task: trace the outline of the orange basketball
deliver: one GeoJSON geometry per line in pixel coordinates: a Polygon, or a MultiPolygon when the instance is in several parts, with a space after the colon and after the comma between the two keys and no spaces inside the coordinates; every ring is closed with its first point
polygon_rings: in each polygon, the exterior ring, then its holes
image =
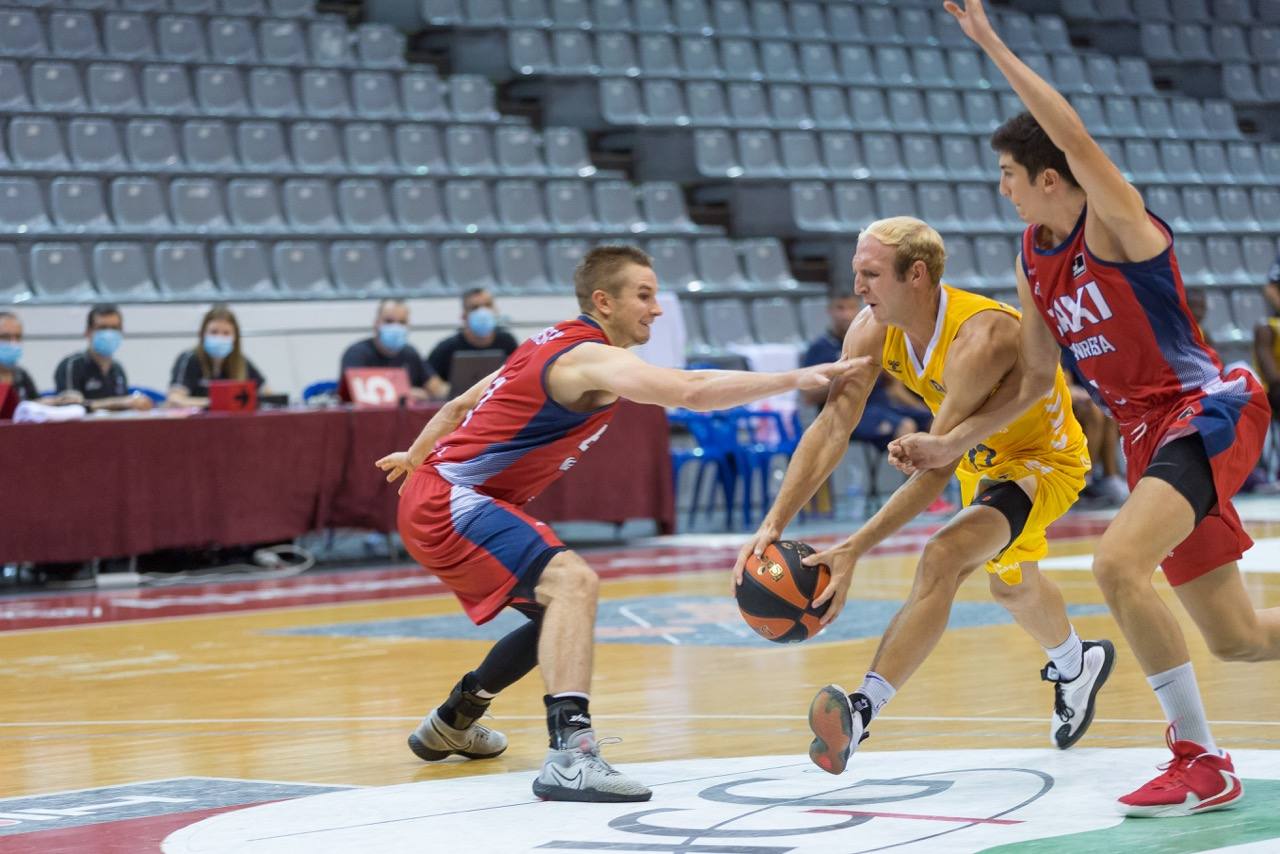
{"type": "Polygon", "coordinates": [[[821,629],[819,619],[826,612],[829,602],[816,609],[811,603],[825,588],[830,580],[830,568],[824,564],[812,567],[801,564],[802,558],[814,553],[814,549],[803,542],[783,540],[770,544],[759,558],[752,554],[746,562],[742,584],[736,587],[736,598],[743,618],[749,626],[765,639],[779,643],[801,642],[817,634],[821,629]]]}

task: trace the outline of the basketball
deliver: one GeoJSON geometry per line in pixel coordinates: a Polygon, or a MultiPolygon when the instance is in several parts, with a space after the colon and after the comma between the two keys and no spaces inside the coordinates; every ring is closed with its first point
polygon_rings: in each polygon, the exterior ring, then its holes
{"type": "Polygon", "coordinates": [[[736,597],[741,615],[748,625],[766,640],[779,643],[793,643],[805,640],[817,634],[822,628],[819,622],[830,603],[814,609],[812,602],[830,581],[830,568],[824,564],[812,567],[803,565],[801,559],[814,553],[814,549],[803,542],[783,540],[769,545],[759,557],[750,555],[745,565],[742,584],[736,587],[736,597]]]}

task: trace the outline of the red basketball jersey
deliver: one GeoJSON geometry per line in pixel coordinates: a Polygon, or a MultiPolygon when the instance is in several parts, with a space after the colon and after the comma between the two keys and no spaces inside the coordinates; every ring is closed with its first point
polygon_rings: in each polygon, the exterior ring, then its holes
{"type": "Polygon", "coordinates": [[[1103,262],[1088,251],[1084,235],[1085,211],[1070,235],[1061,245],[1047,250],[1036,247],[1036,225],[1026,228],[1022,241],[1022,263],[1034,302],[1076,373],[1090,384],[1092,393],[1123,425],[1177,407],[1193,395],[1245,394],[1242,379],[1224,379],[1222,361],[1205,340],[1189,308],[1168,225],[1151,213],[1147,214],[1170,240],[1166,250],[1150,260],[1132,263],[1103,262]]]}
{"type": "Polygon", "coordinates": [[[441,439],[427,461],[446,481],[519,505],[532,499],[567,470],[605,433],[617,402],[589,412],[573,412],[550,398],[545,385],[547,372],[557,358],[578,345],[589,342],[610,343],[596,322],[584,315],[543,330],[515,349],[475,406],[456,430],[441,439]]]}

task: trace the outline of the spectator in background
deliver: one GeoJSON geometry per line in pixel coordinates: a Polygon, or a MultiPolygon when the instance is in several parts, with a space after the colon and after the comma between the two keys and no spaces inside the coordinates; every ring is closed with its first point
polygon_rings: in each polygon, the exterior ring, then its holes
{"type": "Polygon", "coordinates": [[[340,364],[339,381],[348,368],[405,368],[410,382],[410,396],[417,400],[445,397],[448,389],[445,381],[427,368],[418,352],[408,343],[409,309],[405,301],[398,299],[384,299],[378,303],[374,327],[375,335],[352,344],[343,353],[340,364]]]}
{"type": "Polygon", "coordinates": [[[89,410],[123,410],[132,409],[147,410],[153,408],[151,399],[140,393],[130,394],[124,367],[113,358],[123,341],[121,310],[114,304],[99,304],[92,307],[88,313],[85,335],[89,349],[66,356],[55,369],[54,380],[57,392],[78,394],[89,410]]]}
{"type": "MultiPolygon", "coordinates": [[[[498,327],[493,296],[485,288],[472,288],[462,295],[463,313],[463,325],[458,333],[438,343],[427,358],[431,370],[445,383],[446,394],[441,396],[451,396],[452,391],[447,384],[450,379],[454,354],[460,351],[501,350],[504,356],[509,356],[519,344],[510,332],[498,327]]],[[[459,394],[466,389],[458,389],[459,394]]]]}
{"type": "Polygon", "coordinates": [[[265,392],[265,378],[242,352],[240,330],[234,314],[226,304],[215,304],[205,315],[201,322],[197,347],[180,354],[174,363],[167,403],[172,406],[208,407],[208,385],[211,380],[251,380],[258,388],[260,393],[265,392]]]}
{"type": "Polygon", "coordinates": [[[17,315],[8,311],[0,311],[0,384],[7,384],[16,391],[18,401],[36,400],[39,396],[38,391],[29,373],[19,366],[23,351],[23,326],[17,315]]]}

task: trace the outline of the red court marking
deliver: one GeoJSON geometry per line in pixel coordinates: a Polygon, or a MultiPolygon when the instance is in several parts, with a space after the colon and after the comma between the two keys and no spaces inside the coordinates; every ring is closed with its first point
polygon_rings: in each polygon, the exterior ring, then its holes
{"type": "Polygon", "coordinates": [[[903,814],[895,813],[829,809],[814,809],[807,812],[827,814],[923,820],[963,823],[970,823],[1004,825],[1017,825],[1025,822],[1019,820],[978,818],[926,815],[903,814]]]}
{"type": "Polygon", "coordinates": [[[219,814],[271,802],[265,801],[192,811],[90,824],[69,828],[0,836],[0,850],[8,854],[159,854],[161,842],[171,833],[206,818],[219,814]]]}

